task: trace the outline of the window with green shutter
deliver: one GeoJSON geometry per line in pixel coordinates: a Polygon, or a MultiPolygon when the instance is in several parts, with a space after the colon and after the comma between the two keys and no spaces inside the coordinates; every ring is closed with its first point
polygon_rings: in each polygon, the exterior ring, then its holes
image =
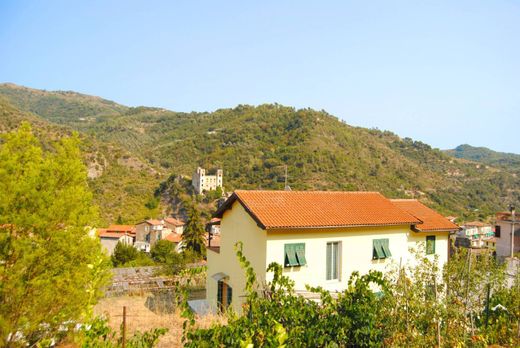
{"type": "Polygon", "coordinates": [[[284,259],[284,267],[290,267],[303,266],[307,263],[305,256],[305,243],[294,243],[290,244],[285,244],[284,249],[284,254],[285,252],[284,259]]]}
{"type": "Polygon", "coordinates": [[[426,255],[435,254],[435,248],[436,240],[436,236],[426,236],[426,255]]]}
{"type": "Polygon", "coordinates": [[[373,259],[383,259],[387,258],[391,256],[391,254],[389,246],[389,239],[374,239],[373,242],[373,259]]]}

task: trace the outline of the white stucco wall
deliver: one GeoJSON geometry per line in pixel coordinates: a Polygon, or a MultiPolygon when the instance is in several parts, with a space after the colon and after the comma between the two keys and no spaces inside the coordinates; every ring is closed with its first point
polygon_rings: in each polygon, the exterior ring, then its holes
{"type": "MultiPolygon", "coordinates": [[[[357,271],[361,274],[365,274],[370,270],[387,271],[392,263],[397,267],[401,260],[403,267],[408,261],[413,262],[409,247],[417,247],[417,243],[421,242],[425,243],[426,235],[436,235],[436,253],[439,257],[440,263],[444,264],[448,258],[448,232],[434,234],[411,232],[408,225],[393,227],[353,228],[320,230],[276,231],[268,231],[267,236],[267,249],[266,264],[276,262],[283,265],[284,259],[284,244],[289,243],[305,243],[305,255],[307,262],[306,266],[296,267],[284,267],[284,274],[295,280],[295,290],[305,290],[305,285],[320,286],[328,290],[340,291],[346,288],[348,280],[353,271],[357,271]],[[326,280],[326,248],[327,242],[336,242],[340,242],[340,280],[326,280]],[[389,239],[389,247],[392,257],[381,260],[373,260],[373,239],[389,239]]],[[[433,255],[427,256],[433,259],[433,255]]],[[[272,278],[268,274],[267,279],[272,278]]]]}
{"type": "MultiPolygon", "coordinates": [[[[295,290],[305,290],[305,285],[320,286],[326,289],[340,291],[344,289],[352,272],[357,271],[364,275],[371,269],[385,272],[392,263],[396,268],[401,260],[403,266],[411,259],[409,248],[425,243],[427,235],[436,235],[436,250],[441,266],[448,260],[448,232],[427,233],[411,231],[409,226],[372,227],[368,228],[318,229],[310,229],[267,231],[261,229],[238,202],[235,202],[231,210],[225,212],[221,222],[221,243],[220,254],[211,250],[207,251],[207,279],[206,286],[208,304],[216,309],[217,293],[217,281],[211,277],[221,271],[230,277],[225,281],[233,288],[232,307],[240,312],[242,301],[244,300],[245,274],[236,257],[235,245],[236,241],[243,241],[244,253],[256,272],[258,280],[261,284],[270,279],[271,275],[266,273],[267,266],[272,262],[284,264],[284,244],[289,243],[305,243],[305,255],[307,262],[306,266],[284,268],[284,274],[295,280],[295,290]],[[340,270],[340,280],[326,281],[326,243],[337,241],[341,243],[340,270]],[[372,260],[373,239],[382,239],[389,238],[389,247],[393,257],[382,260],[372,260]]],[[[434,255],[427,256],[433,259],[434,255]]]]}

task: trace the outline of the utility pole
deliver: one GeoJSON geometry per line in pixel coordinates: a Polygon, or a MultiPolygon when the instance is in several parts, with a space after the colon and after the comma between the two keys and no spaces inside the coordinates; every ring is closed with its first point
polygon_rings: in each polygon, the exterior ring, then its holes
{"type": "Polygon", "coordinates": [[[514,254],[514,245],[515,221],[515,207],[512,205],[509,206],[509,207],[511,214],[511,244],[510,255],[511,259],[513,258],[514,254]]]}
{"type": "Polygon", "coordinates": [[[123,306],[123,315],[122,332],[122,348],[125,348],[126,346],[126,306],[123,306]]]}

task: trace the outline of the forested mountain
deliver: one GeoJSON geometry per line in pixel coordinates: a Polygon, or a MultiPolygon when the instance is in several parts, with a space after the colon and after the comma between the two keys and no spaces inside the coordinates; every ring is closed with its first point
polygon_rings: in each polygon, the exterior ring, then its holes
{"type": "MultiPolygon", "coordinates": [[[[161,174],[151,166],[117,145],[101,142],[93,138],[81,134],[83,159],[88,168],[89,184],[94,193],[95,203],[100,206],[101,223],[115,222],[120,217],[125,222],[132,222],[150,216],[156,215],[159,208],[154,197],[154,190],[162,180],[161,174]]],[[[21,111],[12,106],[4,97],[0,96],[0,134],[17,128],[24,121],[31,123],[33,131],[45,146],[63,136],[70,136],[73,130],[69,127],[53,124],[33,114],[21,111]]]]}
{"type": "MultiPolygon", "coordinates": [[[[427,145],[407,138],[402,139],[390,132],[352,127],[325,112],[308,109],[296,109],[275,104],[256,106],[241,105],[234,108],[202,113],[182,113],[147,107],[129,108],[115,104],[108,111],[74,112],[67,118],[69,110],[81,100],[102,100],[81,95],[77,101],[69,94],[66,101],[53,102],[61,92],[38,91],[39,98],[24,97],[24,93],[37,93],[20,87],[4,84],[0,89],[0,94],[11,100],[13,95],[26,103],[11,101],[19,107],[31,111],[51,121],[62,123],[103,144],[115,144],[168,174],[189,175],[199,165],[209,168],[224,168],[224,184],[227,191],[239,188],[282,189],[284,165],[288,166],[289,185],[294,189],[344,190],[377,190],[390,197],[415,197],[445,213],[471,218],[488,216],[520,197],[520,179],[501,167],[483,166],[471,161],[459,160],[427,145]],[[47,110],[54,110],[55,115],[61,115],[57,121],[47,110]],[[44,111],[39,110],[39,104],[45,105],[44,111]],[[16,88],[16,93],[8,92],[16,88]]],[[[99,181],[97,189],[102,190],[104,185],[99,181]]],[[[115,184],[107,179],[106,186],[115,184]]],[[[128,175],[139,175],[131,171],[128,175]]]]}
{"type": "Polygon", "coordinates": [[[483,163],[488,165],[497,166],[502,166],[507,167],[513,171],[520,172],[520,155],[518,154],[499,152],[494,151],[485,147],[474,147],[468,144],[458,145],[455,149],[448,150],[444,151],[448,154],[455,157],[483,163]]]}

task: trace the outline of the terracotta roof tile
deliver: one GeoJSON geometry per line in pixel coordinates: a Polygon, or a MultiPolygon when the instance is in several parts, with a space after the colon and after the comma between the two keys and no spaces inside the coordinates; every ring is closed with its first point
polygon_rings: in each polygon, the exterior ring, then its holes
{"type": "Polygon", "coordinates": [[[393,204],[378,192],[344,192],[322,191],[253,191],[237,190],[216,213],[216,217],[222,217],[224,211],[230,207],[237,199],[262,228],[269,229],[292,228],[316,228],[354,226],[372,226],[410,224],[422,223],[419,219],[404,211],[393,204]]]}
{"type": "Polygon", "coordinates": [[[105,230],[112,232],[130,232],[135,233],[135,226],[133,225],[111,225],[105,230]]]}
{"type": "Polygon", "coordinates": [[[464,226],[483,227],[490,226],[492,225],[488,224],[487,224],[483,222],[479,221],[470,221],[472,222],[468,222],[464,223],[464,226]]]}
{"type": "Polygon", "coordinates": [[[146,221],[146,222],[152,225],[159,226],[163,224],[164,223],[160,220],[154,219],[149,219],[147,220],[146,221]]]}
{"type": "Polygon", "coordinates": [[[453,223],[446,218],[445,217],[416,200],[412,199],[394,199],[390,201],[398,207],[406,211],[422,221],[424,223],[416,225],[416,229],[420,231],[445,231],[458,230],[459,226],[453,223]]]}
{"type": "Polygon", "coordinates": [[[172,217],[168,217],[164,219],[164,221],[169,223],[175,226],[182,226],[186,224],[184,222],[179,220],[172,217]]]}
{"type": "Polygon", "coordinates": [[[173,233],[169,233],[164,239],[173,243],[180,243],[182,239],[182,235],[181,234],[173,233]]]}

